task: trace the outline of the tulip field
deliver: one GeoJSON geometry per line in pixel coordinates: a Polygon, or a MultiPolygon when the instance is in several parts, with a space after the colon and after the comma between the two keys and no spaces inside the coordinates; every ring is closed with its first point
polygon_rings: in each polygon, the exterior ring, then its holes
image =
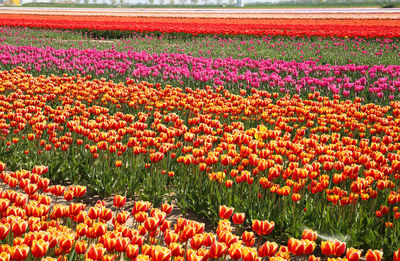
{"type": "Polygon", "coordinates": [[[104,17],[6,14],[0,17],[0,234],[0,260],[154,260],[158,261],[237,260],[336,260],[359,261],[400,260],[400,20],[336,19],[237,19],[104,17]],[[181,217],[176,220],[170,216],[173,207],[192,213],[208,223],[181,217]],[[94,194],[106,200],[89,201],[94,194]],[[134,200],[133,207],[127,207],[126,200],[134,200]]]}

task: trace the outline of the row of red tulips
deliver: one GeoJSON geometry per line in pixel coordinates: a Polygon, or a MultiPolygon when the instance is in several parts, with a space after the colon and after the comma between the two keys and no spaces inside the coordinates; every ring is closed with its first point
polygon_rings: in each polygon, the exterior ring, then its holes
{"type": "Polygon", "coordinates": [[[200,34],[259,35],[313,36],[366,37],[398,37],[400,34],[400,24],[399,20],[377,20],[359,19],[347,20],[331,19],[327,20],[321,19],[231,19],[171,18],[148,18],[126,17],[112,17],[108,16],[92,17],[79,16],[29,15],[3,14],[0,20],[0,26],[30,27],[41,28],[66,29],[81,29],[96,30],[150,32],[173,33],[186,33],[196,35],[200,34]]]}

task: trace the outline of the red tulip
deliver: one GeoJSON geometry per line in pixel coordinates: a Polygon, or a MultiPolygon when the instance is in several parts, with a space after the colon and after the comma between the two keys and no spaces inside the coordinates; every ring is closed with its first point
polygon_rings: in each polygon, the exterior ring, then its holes
{"type": "Polygon", "coordinates": [[[86,258],[89,258],[95,260],[100,260],[102,259],[104,254],[106,251],[102,244],[97,244],[95,245],[91,244],[86,254],[86,258]]]}
{"type": "Polygon", "coordinates": [[[151,259],[154,261],[170,261],[171,259],[171,250],[167,248],[160,246],[154,246],[151,252],[151,259]]]}
{"type": "Polygon", "coordinates": [[[21,219],[16,221],[12,224],[11,229],[14,235],[15,236],[19,236],[23,234],[26,230],[28,226],[28,222],[25,221],[21,219]]]}
{"type": "Polygon", "coordinates": [[[0,240],[2,240],[7,237],[8,234],[11,228],[11,225],[8,223],[4,223],[6,224],[0,224],[0,240]]]}
{"type": "Polygon", "coordinates": [[[115,207],[120,208],[121,208],[125,205],[126,201],[126,197],[118,195],[115,195],[114,197],[113,204],[115,207]]]}
{"type": "Polygon", "coordinates": [[[344,242],[337,241],[333,242],[335,243],[335,250],[334,255],[338,256],[342,256],[345,252],[346,248],[346,243],[344,242]]]}
{"type": "Polygon", "coordinates": [[[127,258],[133,259],[137,257],[139,253],[139,246],[137,245],[129,244],[126,248],[126,252],[127,258]]]}
{"type": "Polygon", "coordinates": [[[219,258],[223,256],[227,250],[227,245],[226,247],[225,243],[215,242],[211,247],[209,251],[209,257],[218,259],[219,258]]]}
{"type": "Polygon", "coordinates": [[[219,217],[222,219],[228,219],[232,216],[234,209],[235,208],[226,207],[224,204],[223,206],[219,206],[219,217]]]}
{"type": "Polygon", "coordinates": [[[314,231],[310,229],[304,229],[302,235],[302,239],[307,239],[311,241],[316,241],[318,235],[317,232],[314,231]]]}
{"type": "Polygon", "coordinates": [[[260,257],[270,257],[274,256],[278,249],[278,244],[274,242],[271,242],[267,241],[258,249],[258,253],[260,257]]]}
{"type": "Polygon", "coordinates": [[[253,231],[254,231],[259,235],[269,235],[272,231],[273,230],[275,225],[273,221],[270,222],[265,220],[266,221],[253,220],[252,227],[253,231]]]}
{"type": "Polygon", "coordinates": [[[233,260],[237,260],[241,259],[243,254],[242,245],[239,243],[235,243],[231,245],[228,251],[228,252],[230,256],[233,260]]]}
{"type": "Polygon", "coordinates": [[[257,253],[255,249],[253,248],[247,247],[243,247],[242,256],[243,261],[256,261],[257,259],[257,253]]]}
{"type": "Polygon", "coordinates": [[[168,215],[172,212],[173,208],[172,206],[166,203],[165,203],[161,205],[161,211],[162,211],[168,215]]]}
{"type": "Polygon", "coordinates": [[[366,261],[381,261],[383,253],[382,251],[377,250],[373,250],[369,249],[366,254],[365,259],[366,257],[366,261]]]}
{"type": "Polygon", "coordinates": [[[323,255],[328,256],[333,255],[335,252],[335,246],[334,242],[330,241],[322,241],[321,244],[321,251],[323,255]]]}
{"type": "Polygon", "coordinates": [[[244,222],[245,218],[245,214],[243,213],[234,213],[232,217],[232,220],[234,224],[242,224],[244,222]]]}
{"type": "Polygon", "coordinates": [[[43,239],[38,239],[40,240],[33,240],[31,248],[32,255],[37,258],[39,258],[43,257],[46,253],[49,247],[49,242],[44,241],[43,239]]]}
{"type": "Polygon", "coordinates": [[[346,252],[346,258],[350,261],[359,261],[359,260],[361,256],[361,250],[356,249],[352,248],[348,248],[346,252]]]}
{"type": "Polygon", "coordinates": [[[254,233],[253,232],[245,231],[244,231],[242,235],[242,239],[243,241],[246,245],[246,246],[250,247],[254,245],[255,241],[254,233]]]}
{"type": "Polygon", "coordinates": [[[115,246],[115,250],[118,252],[125,252],[127,247],[130,242],[130,239],[126,237],[118,237],[116,240],[115,246]]]}
{"type": "Polygon", "coordinates": [[[76,241],[75,248],[75,252],[79,255],[84,254],[86,252],[87,248],[88,245],[86,241],[82,240],[84,241],[76,241]]]}
{"type": "Polygon", "coordinates": [[[18,245],[11,247],[10,251],[11,253],[11,259],[18,260],[22,260],[26,259],[29,253],[29,248],[27,245],[21,244],[23,245],[18,245]]]}

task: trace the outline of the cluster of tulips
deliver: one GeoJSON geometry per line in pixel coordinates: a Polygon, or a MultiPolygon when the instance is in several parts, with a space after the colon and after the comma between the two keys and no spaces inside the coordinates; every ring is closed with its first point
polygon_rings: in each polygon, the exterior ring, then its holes
{"type": "Polygon", "coordinates": [[[28,27],[39,28],[70,29],[84,29],[90,31],[110,31],[111,36],[113,31],[157,32],[164,33],[183,33],[195,35],[204,34],[241,35],[265,35],[310,36],[332,36],[347,37],[351,36],[374,37],[398,37],[400,34],[400,25],[397,19],[387,20],[361,19],[289,19],[254,19],[249,18],[245,19],[201,18],[171,18],[141,17],[103,16],[91,17],[67,15],[38,15],[3,14],[0,20],[0,26],[28,27]]]}
{"type": "MultiPolygon", "coordinates": [[[[169,189],[173,188],[176,199],[182,208],[191,209],[216,221],[219,204],[231,205],[251,219],[274,220],[279,229],[271,232],[274,238],[282,236],[286,232],[296,238],[303,226],[311,227],[326,236],[338,232],[349,237],[348,244],[362,243],[363,248],[383,249],[387,252],[394,251],[400,243],[395,235],[400,233],[398,203],[400,199],[397,181],[400,169],[399,144],[399,128],[400,102],[392,101],[389,106],[362,104],[360,98],[353,100],[340,100],[337,95],[332,99],[315,93],[302,100],[298,95],[289,96],[253,89],[249,91],[242,89],[240,96],[220,87],[214,91],[210,86],[204,89],[177,88],[128,80],[125,84],[79,76],[66,76],[34,77],[19,69],[0,72],[0,126],[2,138],[1,154],[12,168],[31,168],[37,163],[49,166],[48,176],[53,180],[61,180],[86,185],[92,190],[105,195],[117,191],[125,191],[132,196],[141,194],[158,206],[169,196],[169,189]]],[[[9,184],[17,184],[16,179],[7,178],[9,184]]]]}
{"type": "Polygon", "coordinates": [[[0,44],[0,63],[6,68],[11,69],[17,66],[22,66],[28,70],[37,74],[74,74],[89,75],[97,77],[105,74],[109,77],[124,80],[129,77],[150,82],[162,82],[166,84],[202,88],[206,85],[217,87],[223,85],[234,90],[256,88],[262,90],[268,90],[282,93],[301,94],[305,97],[308,93],[319,92],[327,96],[338,94],[344,97],[361,97],[368,102],[385,103],[398,97],[400,82],[398,75],[400,71],[400,65],[360,65],[350,64],[340,65],[320,64],[316,61],[304,61],[300,62],[246,57],[237,59],[231,58],[217,59],[198,57],[182,53],[155,53],[143,51],[118,51],[114,49],[101,50],[91,49],[58,49],[50,47],[17,46],[13,45],[0,44]]]}
{"type": "MultiPolygon", "coordinates": [[[[252,261],[267,257],[275,261],[289,260],[291,256],[304,256],[313,261],[321,260],[313,255],[316,246],[317,232],[307,229],[303,231],[302,240],[290,238],[286,246],[264,240],[274,229],[275,224],[266,220],[253,220],[251,229],[245,230],[242,224],[246,218],[244,213],[233,213],[234,209],[223,205],[219,207],[220,220],[214,234],[205,230],[205,224],[182,218],[172,221],[167,218],[173,207],[166,203],[155,209],[149,201],[135,201],[133,207],[130,211],[125,210],[126,196],[115,195],[111,206],[107,206],[106,201],[99,201],[94,205],[87,205],[79,202],[86,192],[86,187],[77,185],[68,186],[50,185],[51,180],[43,177],[49,169],[43,166],[36,166],[31,170],[7,171],[4,163],[0,162],[0,178],[6,186],[0,193],[0,211],[1,215],[0,226],[0,260],[105,260],[149,260],[158,261],[181,260],[199,260],[226,259],[252,261]],[[233,231],[230,218],[236,227],[233,231]],[[243,230],[241,237],[236,234],[243,230]],[[9,180],[17,180],[16,185],[9,180]],[[254,244],[258,237],[258,246],[254,244]]],[[[321,242],[321,251],[323,255],[338,258],[345,255],[349,261],[360,261],[361,250],[350,248],[346,249],[346,243],[335,240],[321,242]]],[[[368,250],[364,258],[369,261],[381,261],[383,252],[377,250],[368,250]]],[[[399,260],[399,250],[394,253],[394,261],[399,260]]]]}

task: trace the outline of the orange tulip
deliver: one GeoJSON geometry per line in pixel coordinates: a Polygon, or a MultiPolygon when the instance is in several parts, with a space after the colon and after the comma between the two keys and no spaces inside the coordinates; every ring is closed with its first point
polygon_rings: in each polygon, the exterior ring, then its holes
{"type": "Polygon", "coordinates": [[[172,243],[177,241],[179,236],[179,235],[175,233],[172,231],[166,231],[164,235],[164,240],[167,245],[168,245],[172,243]]]}
{"type": "Polygon", "coordinates": [[[126,248],[126,252],[127,258],[133,259],[137,257],[139,253],[139,247],[140,246],[136,245],[129,244],[126,248]]]}
{"type": "Polygon", "coordinates": [[[88,250],[86,254],[86,258],[89,258],[95,260],[101,260],[103,257],[106,250],[103,246],[102,244],[95,244],[97,245],[91,244],[93,245],[90,245],[88,250]]]}
{"type": "Polygon", "coordinates": [[[307,239],[305,240],[304,241],[305,245],[304,254],[309,255],[314,252],[315,247],[316,245],[314,241],[311,241],[307,239]]]}
{"type": "Polygon", "coordinates": [[[245,218],[245,214],[243,213],[234,213],[232,217],[232,220],[234,224],[242,224],[244,222],[245,218]]]}
{"type": "Polygon", "coordinates": [[[10,205],[10,201],[7,199],[0,198],[0,213],[3,212],[5,212],[9,206],[10,205]]]}
{"type": "Polygon", "coordinates": [[[126,201],[126,197],[118,195],[115,195],[114,198],[113,203],[114,207],[121,208],[125,205],[126,201]]]}
{"type": "Polygon", "coordinates": [[[316,241],[318,235],[317,232],[314,231],[310,229],[304,229],[302,235],[302,239],[307,239],[311,241],[316,241]]]}
{"type": "Polygon", "coordinates": [[[104,235],[107,231],[107,227],[105,223],[98,222],[100,223],[95,223],[93,224],[93,228],[94,234],[98,237],[104,235]]]}
{"type": "Polygon", "coordinates": [[[301,255],[303,255],[305,250],[305,243],[304,241],[293,238],[289,238],[288,244],[288,248],[291,253],[298,256],[301,255]]]}
{"type": "Polygon", "coordinates": [[[346,252],[346,258],[350,261],[358,261],[360,259],[361,255],[361,250],[356,249],[352,248],[348,248],[346,252]]]}
{"type": "Polygon", "coordinates": [[[59,246],[62,250],[67,251],[71,249],[73,245],[75,240],[74,241],[74,236],[72,234],[68,234],[66,235],[62,235],[59,240],[59,246]]]}
{"type": "Polygon", "coordinates": [[[89,207],[88,214],[89,218],[93,220],[94,220],[100,217],[101,213],[101,209],[97,207],[91,207],[90,209],[89,207]]]}
{"type": "Polygon", "coordinates": [[[381,261],[383,253],[382,251],[377,250],[373,250],[369,249],[366,254],[365,256],[366,260],[367,261],[381,261]]]}
{"type": "Polygon", "coordinates": [[[172,212],[173,208],[172,206],[166,203],[163,203],[161,206],[161,211],[162,211],[168,215],[172,212]]]}
{"type": "Polygon", "coordinates": [[[226,247],[225,243],[215,242],[214,243],[211,247],[209,251],[209,257],[218,259],[219,258],[226,253],[227,249],[227,245],[226,247]]]}
{"type": "Polygon", "coordinates": [[[128,219],[130,215],[130,213],[126,211],[121,211],[123,212],[119,212],[114,220],[118,222],[118,224],[125,224],[128,219]]]}
{"type": "Polygon", "coordinates": [[[145,220],[144,224],[144,228],[145,227],[147,231],[153,231],[157,229],[159,223],[159,219],[155,217],[149,217],[145,220]]]}
{"type": "Polygon", "coordinates": [[[0,224],[0,240],[2,240],[7,237],[8,234],[11,228],[11,225],[8,223],[4,223],[6,224],[0,224]]]}
{"type": "Polygon", "coordinates": [[[75,248],[75,252],[79,255],[84,254],[86,252],[88,244],[86,241],[82,240],[83,241],[76,241],[75,248]]]}
{"type": "Polygon", "coordinates": [[[233,260],[238,260],[242,258],[243,252],[242,245],[239,243],[233,243],[229,248],[228,252],[230,256],[233,260]]]}
{"type": "Polygon", "coordinates": [[[32,255],[37,258],[40,258],[44,256],[47,251],[49,247],[49,242],[44,241],[43,239],[38,239],[40,240],[33,240],[31,248],[32,255]]]}
{"type": "Polygon", "coordinates": [[[242,239],[243,241],[246,245],[246,246],[250,247],[254,245],[255,241],[254,233],[253,232],[245,231],[244,231],[242,235],[242,239]]]}
{"type": "Polygon", "coordinates": [[[115,246],[115,250],[118,252],[125,252],[126,248],[130,242],[130,239],[126,237],[119,237],[116,239],[115,246]]]}
{"type": "Polygon", "coordinates": [[[11,229],[14,235],[15,236],[19,236],[23,234],[26,230],[28,226],[28,222],[25,221],[21,219],[16,221],[12,224],[11,229]]]}
{"type": "Polygon", "coordinates": [[[215,235],[214,235],[210,233],[205,233],[204,237],[203,238],[203,244],[205,247],[209,247],[213,245],[215,241],[216,240],[215,235]]]}
{"type": "Polygon", "coordinates": [[[200,248],[202,246],[203,242],[204,235],[202,234],[199,234],[195,235],[195,236],[191,238],[190,243],[192,249],[196,250],[200,248]]]}
{"type": "Polygon", "coordinates": [[[328,256],[333,255],[335,252],[335,246],[334,242],[330,241],[322,241],[321,244],[321,251],[323,255],[328,256]]]}
{"type": "Polygon", "coordinates": [[[274,256],[278,249],[278,244],[274,242],[271,242],[267,241],[258,249],[258,253],[260,257],[270,257],[274,256]]]}
{"type": "Polygon", "coordinates": [[[10,259],[10,254],[6,252],[1,252],[0,255],[0,261],[9,261],[10,259]]]}
{"type": "Polygon", "coordinates": [[[235,208],[226,207],[224,204],[223,206],[219,206],[219,217],[222,219],[228,219],[232,216],[234,209],[235,208]]]}
{"type": "Polygon", "coordinates": [[[168,247],[171,251],[171,255],[174,257],[181,256],[183,256],[184,252],[181,244],[177,243],[171,243],[168,247]]]}
{"type": "Polygon", "coordinates": [[[334,243],[335,243],[335,248],[334,255],[339,256],[343,255],[345,252],[346,248],[346,244],[345,242],[341,242],[336,240],[334,243]]]}
{"type": "Polygon", "coordinates": [[[243,247],[242,256],[243,261],[256,261],[258,257],[257,256],[257,251],[253,248],[247,247],[243,247]]]}
{"type": "Polygon", "coordinates": [[[171,250],[167,248],[160,246],[154,246],[151,252],[151,259],[154,261],[170,261],[171,259],[171,250]]]}
{"type": "Polygon", "coordinates": [[[266,221],[253,220],[252,225],[252,229],[259,235],[269,235],[272,231],[274,229],[275,225],[273,221],[270,222],[265,220],[266,221]]]}
{"type": "Polygon", "coordinates": [[[29,253],[29,248],[27,245],[23,244],[21,245],[19,245],[11,247],[10,251],[11,253],[11,259],[18,260],[22,260],[26,259],[29,253]]]}

